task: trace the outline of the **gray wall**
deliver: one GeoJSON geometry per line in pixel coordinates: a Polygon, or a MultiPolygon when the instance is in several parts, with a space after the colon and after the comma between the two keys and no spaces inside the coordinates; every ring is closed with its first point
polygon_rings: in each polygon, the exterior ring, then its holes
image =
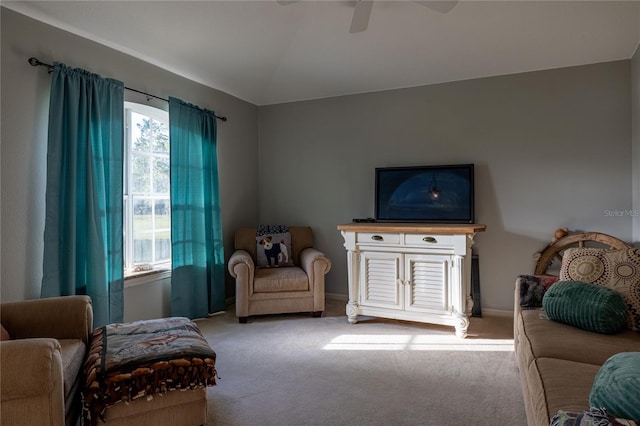
{"type": "Polygon", "coordinates": [[[472,162],[476,164],[476,222],[486,224],[487,232],[477,235],[475,247],[480,258],[482,308],[508,310],[513,308],[513,285],[517,274],[532,273],[534,253],[549,242],[555,229],[566,226],[571,230],[596,230],[629,240],[632,234],[631,216],[608,216],[605,211],[622,211],[632,209],[631,174],[630,65],[628,60],[593,65],[472,80],[406,89],[260,107],[260,127],[259,220],[264,223],[311,224],[319,248],[328,253],[333,263],[326,289],[330,293],[347,294],[346,254],[336,225],[348,222],[355,217],[373,216],[374,167],[472,162]]]}
{"type": "MultiPolygon", "coordinates": [[[[21,300],[39,297],[42,270],[47,130],[50,77],[45,68],[32,68],[26,60],[33,55],[46,62],[58,61],[123,81],[125,85],[163,97],[172,96],[228,116],[228,123],[218,122],[218,148],[222,211],[226,253],[230,255],[233,245],[233,230],[239,226],[257,223],[258,108],[251,104],[176,75],[130,56],[23,16],[1,7],[1,182],[1,272],[0,293],[3,301],[21,300]]],[[[167,286],[163,283],[151,283],[149,288],[140,285],[125,292],[125,309],[130,312],[136,312],[135,306],[147,306],[161,302],[164,307],[155,315],[166,314],[167,292],[157,290],[167,286]]],[[[167,104],[159,101],[152,104],[165,109],[167,104]]],[[[131,92],[125,91],[130,100],[141,101],[132,97],[131,92]]]]}
{"type": "MultiPolygon", "coordinates": [[[[330,254],[334,265],[327,279],[327,293],[347,294],[346,258],[337,226],[355,217],[373,216],[373,169],[378,166],[474,162],[476,166],[477,222],[487,224],[488,230],[475,238],[480,260],[483,309],[511,309],[514,276],[532,271],[532,255],[549,241],[555,228],[566,226],[573,230],[598,230],[629,240],[633,228],[631,216],[606,216],[605,210],[627,210],[632,208],[632,167],[631,121],[632,85],[634,108],[638,105],[638,52],[633,62],[624,61],[296,103],[258,107],[180,77],[135,58],[33,20],[1,7],[1,107],[0,294],[3,301],[38,298],[41,276],[49,76],[44,69],[31,68],[26,61],[31,55],[50,62],[55,60],[124,81],[129,86],[165,97],[169,94],[229,116],[229,123],[220,123],[218,135],[225,249],[229,257],[236,227],[264,223],[308,224],[313,226],[318,247],[330,254]]],[[[128,288],[125,294],[125,320],[167,315],[167,280],[128,288]]],[[[634,161],[638,170],[638,113],[634,113],[634,161]]]]}
{"type": "Polygon", "coordinates": [[[633,207],[634,214],[633,219],[633,240],[636,246],[640,247],[640,44],[631,60],[632,109],[632,146],[633,154],[632,158],[633,166],[633,183],[632,187],[633,207]]]}

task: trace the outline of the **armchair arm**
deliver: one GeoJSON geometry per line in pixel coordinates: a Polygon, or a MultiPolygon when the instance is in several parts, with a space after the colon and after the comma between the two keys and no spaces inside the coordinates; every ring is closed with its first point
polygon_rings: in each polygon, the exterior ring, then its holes
{"type": "Polygon", "coordinates": [[[234,278],[238,278],[240,275],[248,273],[252,280],[254,273],[255,269],[255,265],[253,260],[248,252],[244,250],[236,250],[232,255],[228,263],[228,268],[229,272],[234,278]]]}
{"type": "Polygon", "coordinates": [[[93,314],[90,296],[77,295],[37,299],[16,302],[4,303],[0,306],[1,323],[8,331],[13,339],[23,339],[41,337],[46,337],[58,339],[82,339],[87,345],[93,326],[93,314]]]}
{"type": "Polygon", "coordinates": [[[65,417],[62,362],[59,342],[51,338],[35,338],[30,339],[3,341],[0,345],[0,363],[2,370],[0,377],[0,398],[2,405],[2,424],[11,424],[65,425],[65,417]]]}
{"type": "Polygon", "coordinates": [[[310,289],[313,293],[314,297],[314,311],[319,312],[324,311],[325,306],[324,295],[325,275],[331,270],[331,260],[322,252],[313,248],[306,248],[300,252],[300,266],[305,272],[309,278],[309,283],[310,289]]]}
{"type": "Polygon", "coordinates": [[[253,283],[255,271],[255,265],[252,258],[246,250],[236,250],[232,255],[228,263],[228,270],[232,277],[236,278],[236,316],[241,317],[245,317],[249,315],[248,311],[249,299],[253,291],[253,283]]]}

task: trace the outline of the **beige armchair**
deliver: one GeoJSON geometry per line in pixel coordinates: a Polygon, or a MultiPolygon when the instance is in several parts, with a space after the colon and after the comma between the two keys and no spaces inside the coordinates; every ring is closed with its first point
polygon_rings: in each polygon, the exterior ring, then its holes
{"type": "Polygon", "coordinates": [[[240,228],[235,233],[235,251],[228,262],[228,270],[236,281],[236,315],[241,323],[246,323],[249,316],[256,315],[284,313],[311,312],[315,318],[321,316],[325,308],[325,274],[331,269],[331,261],[325,254],[313,248],[313,235],[310,227],[288,227],[291,237],[291,255],[294,266],[274,268],[256,268],[256,228],[240,228]]]}
{"type": "Polygon", "coordinates": [[[0,304],[0,321],[12,339],[0,342],[0,408],[2,425],[76,425],[81,409],[80,390],[82,386],[81,379],[81,370],[85,358],[93,322],[91,299],[87,296],[66,296],[0,304]]]}

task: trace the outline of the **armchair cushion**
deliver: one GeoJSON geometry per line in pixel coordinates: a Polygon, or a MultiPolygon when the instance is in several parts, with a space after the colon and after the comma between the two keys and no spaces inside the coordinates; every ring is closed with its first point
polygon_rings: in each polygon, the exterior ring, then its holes
{"type": "Polygon", "coordinates": [[[258,293],[271,292],[300,291],[308,290],[309,284],[307,275],[300,267],[286,267],[284,268],[277,268],[258,269],[255,274],[254,281],[254,292],[258,293]]]}
{"type": "Polygon", "coordinates": [[[63,375],[63,380],[65,399],[67,401],[73,391],[80,387],[77,382],[84,360],[87,350],[87,346],[79,339],[60,339],[59,342],[62,361],[63,375]]]}

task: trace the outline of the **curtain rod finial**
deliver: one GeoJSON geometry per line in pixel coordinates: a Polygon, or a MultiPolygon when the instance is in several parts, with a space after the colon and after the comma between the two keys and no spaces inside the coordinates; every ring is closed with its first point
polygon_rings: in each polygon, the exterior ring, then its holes
{"type": "Polygon", "coordinates": [[[41,63],[37,58],[33,57],[32,57],[28,59],[29,64],[33,66],[37,66],[41,64],[41,63]]]}

